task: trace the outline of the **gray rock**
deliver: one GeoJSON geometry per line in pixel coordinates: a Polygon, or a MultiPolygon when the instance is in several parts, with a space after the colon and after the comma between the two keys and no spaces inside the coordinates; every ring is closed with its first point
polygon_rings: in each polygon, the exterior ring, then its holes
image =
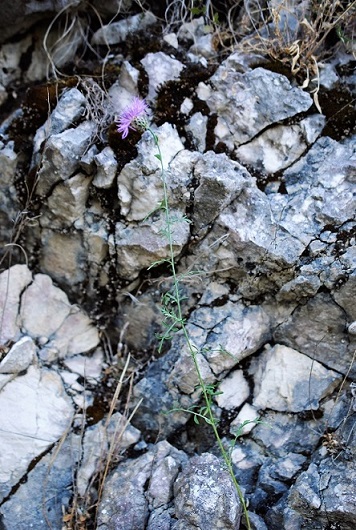
{"type": "Polygon", "coordinates": [[[140,61],[146,71],[149,79],[148,91],[148,95],[147,97],[149,101],[153,100],[156,97],[159,86],[170,80],[178,79],[182,70],[183,70],[184,66],[181,62],[173,58],[162,52],[155,53],[149,53],[140,61]]]}
{"type": "Polygon", "coordinates": [[[290,168],[284,173],[288,194],[293,196],[288,198],[288,208],[281,217],[281,226],[293,234],[299,233],[298,238],[309,242],[317,234],[323,230],[325,225],[334,225],[339,226],[353,218],[356,206],[356,200],[353,195],[351,182],[353,182],[355,169],[352,159],[355,152],[354,142],[349,139],[343,143],[339,143],[327,137],[319,139],[310,150],[308,154],[290,168]]]}
{"type": "Polygon", "coordinates": [[[149,11],[144,11],[144,12],[127,18],[117,22],[111,22],[110,24],[103,26],[98,30],[96,31],[91,40],[92,44],[99,45],[106,45],[117,44],[123,41],[125,41],[128,35],[144,29],[155,23],[157,20],[155,16],[149,11]]]}
{"type": "Polygon", "coordinates": [[[310,420],[308,421],[299,419],[297,415],[268,412],[263,415],[263,423],[256,425],[251,433],[252,439],[266,447],[271,455],[279,457],[287,456],[290,452],[299,453],[306,455],[310,455],[319,442],[321,433],[318,429],[318,424],[316,420],[310,420]]]}
{"type": "Polygon", "coordinates": [[[255,492],[256,480],[259,470],[266,458],[262,448],[263,446],[256,443],[247,437],[243,444],[237,442],[232,449],[231,453],[231,457],[234,468],[235,475],[240,486],[245,492],[248,498],[255,492]]]}
{"type": "Polygon", "coordinates": [[[67,180],[80,166],[80,160],[89,146],[93,135],[95,131],[95,123],[87,121],[74,128],[68,129],[58,134],[51,136],[47,141],[44,149],[41,168],[38,173],[38,181],[35,192],[39,195],[47,195],[56,183],[67,180]]]}
{"type": "MultiPolygon", "coordinates": [[[[186,455],[181,451],[176,450],[166,442],[160,442],[147,453],[134,460],[130,459],[120,464],[106,481],[98,513],[98,527],[102,530],[134,530],[146,528],[150,510],[154,509],[154,505],[159,506],[170,501],[173,496],[173,483],[178,471],[187,460],[186,455]]],[[[151,529],[153,517],[151,513],[151,529]]],[[[163,511],[159,508],[159,514],[163,511]]]]}
{"type": "Polygon", "coordinates": [[[2,515],[1,525],[4,530],[27,530],[31,528],[38,530],[46,530],[50,527],[55,528],[61,528],[63,521],[63,511],[69,508],[72,494],[73,468],[80,459],[80,437],[71,434],[59,446],[52,449],[50,453],[45,455],[27,475],[25,480],[11,497],[1,506],[0,511],[2,515]]]}
{"type": "Polygon", "coordinates": [[[351,368],[351,374],[355,373],[352,365],[353,355],[353,348],[347,333],[345,312],[334,302],[331,296],[325,293],[318,293],[304,305],[298,307],[288,319],[277,328],[274,336],[275,340],[297,350],[331,369],[336,370],[344,374],[351,368]]]}
{"type": "Polygon", "coordinates": [[[194,114],[189,121],[188,126],[187,124],[186,129],[191,135],[196,149],[200,152],[204,152],[206,147],[206,138],[208,117],[199,112],[194,114]]]}
{"type": "Polygon", "coordinates": [[[56,185],[48,199],[47,203],[47,207],[40,219],[41,226],[53,230],[59,230],[72,227],[73,226],[78,229],[83,227],[87,201],[89,196],[89,189],[92,179],[81,173],[77,173],[76,175],[56,185]],[[66,208],[62,208],[65,203],[66,208]]]}
{"type": "Polygon", "coordinates": [[[80,161],[80,166],[86,174],[90,175],[93,172],[94,168],[94,158],[99,152],[99,151],[96,145],[93,145],[85,152],[80,161]]]}
{"type": "Polygon", "coordinates": [[[312,409],[318,409],[320,400],[332,392],[341,381],[340,375],[327,369],[316,361],[286,346],[277,345],[259,356],[255,363],[254,372],[254,396],[253,405],[260,409],[270,409],[278,411],[299,412],[312,409]]]}
{"type": "Polygon", "coordinates": [[[32,279],[31,273],[26,265],[14,265],[14,266],[0,274],[0,313],[1,317],[0,336],[0,342],[5,344],[8,340],[15,341],[20,337],[20,325],[18,321],[18,315],[20,304],[20,297],[25,287],[31,283],[32,279]]]}
{"type": "Polygon", "coordinates": [[[200,456],[193,457],[178,478],[174,488],[175,496],[174,500],[175,516],[178,520],[173,526],[171,530],[192,530],[196,528],[208,528],[212,530],[222,529],[227,530],[238,530],[240,526],[240,521],[242,509],[235,489],[227,472],[216,457],[209,453],[205,453],[200,456]]]}
{"type": "Polygon", "coordinates": [[[110,458],[113,460],[119,458],[123,451],[138,442],[140,438],[140,431],[129,424],[126,418],[117,411],[111,416],[110,420],[106,419],[101,421],[93,426],[86,429],[84,437],[82,449],[83,453],[77,473],[76,480],[76,486],[81,497],[85,496],[89,487],[91,479],[102,470],[103,460],[110,458]]]}
{"type": "MultiPolygon", "coordinates": [[[[137,146],[138,152],[137,158],[125,165],[118,177],[118,192],[121,208],[121,213],[125,216],[128,221],[136,221],[145,219],[153,210],[159,206],[163,198],[163,185],[161,175],[161,168],[160,163],[156,157],[157,151],[150,133],[146,132],[140,141],[137,146]]],[[[157,135],[162,153],[162,160],[164,169],[167,170],[178,153],[184,149],[183,145],[176,130],[170,124],[166,123],[153,132],[157,135]]],[[[171,187],[171,177],[167,171],[167,185],[171,187]]]]}
{"type": "Polygon", "coordinates": [[[355,446],[355,436],[353,426],[353,420],[348,427],[347,444],[349,448],[349,456],[339,457],[337,461],[329,456],[323,459],[320,464],[312,462],[308,469],[300,475],[289,493],[288,504],[291,509],[304,519],[306,518],[314,520],[321,525],[332,524],[346,530],[352,530],[356,523],[355,506],[356,502],[354,493],[356,477],[354,460],[355,446]]]}
{"type": "Polygon", "coordinates": [[[94,185],[99,188],[107,189],[111,187],[114,181],[116,175],[117,167],[117,162],[113,151],[110,147],[106,147],[98,154],[94,157],[95,163],[97,167],[97,171],[95,176],[93,180],[94,185]]]}
{"type": "Polygon", "coordinates": [[[288,489],[289,482],[302,468],[306,461],[306,457],[302,455],[298,454],[289,453],[288,456],[277,459],[270,457],[266,459],[260,469],[257,484],[271,497],[276,495],[278,496],[285,493],[288,489]]]}
{"type": "MultiPolygon", "coordinates": [[[[163,357],[152,363],[148,369],[144,377],[134,386],[133,393],[133,405],[142,399],[139,409],[136,412],[132,424],[141,430],[165,437],[168,436],[185,425],[192,415],[182,410],[183,409],[188,410],[194,403],[192,398],[179,392],[175,379],[172,376],[172,372],[179,357],[179,351],[172,350],[163,357]]],[[[199,395],[194,399],[199,400],[199,395]]]]}
{"type": "Polygon", "coordinates": [[[41,246],[40,261],[41,269],[48,274],[61,285],[70,288],[85,281],[86,277],[86,262],[87,254],[84,248],[82,232],[74,230],[70,233],[62,232],[56,232],[47,228],[41,230],[41,246]]]}
{"type": "Polygon", "coordinates": [[[242,370],[235,370],[230,372],[228,376],[223,379],[218,388],[218,389],[221,394],[216,397],[216,401],[219,407],[229,410],[239,407],[248,397],[250,392],[248,383],[244,377],[242,370]]]}
{"type": "Polygon", "coordinates": [[[36,345],[30,337],[23,337],[15,343],[5,357],[1,360],[0,365],[0,373],[3,374],[18,374],[18,373],[26,370],[34,360],[36,355],[36,345]]]}
{"type": "MultiPolygon", "coordinates": [[[[336,288],[333,294],[333,298],[338,305],[343,308],[346,313],[349,322],[356,320],[356,309],[354,301],[356,296],[356,271],[353,271],[349,276],[346,282],[341,286],[336,288]]],[[[356,267],[356,258],[355,260],[355,269],[356,267]]]]}
{"type": "Polygon", "coordinates": [[[239,160],[242,164],[246,164],[267,173],[274,173],[287,167],[300,158],[310,144],[314,142],[323,129],[325,122],[325,116],[317,115],[306,118],[298,124],[286,126],[282,125],[271,128],[263,132],[256,138],[246,144],[241,146],[236,150],[236,154],[239,160]]]}
{"type": "MultiPolygon", "coordinates": [[[[120,277],[131,280],[137,277],[141,270],[149,267],[155,262],[160,261],[169,257],[169,244],[166,235],[162,233],[166,227],[166,221],[164,216],[161,211],[157,220],[149,219],[136,226],[129,226],[125,229],[119,222],[116,226],[116,247],[114,250],[117,257],[118,269],[118,273],[120,277]]],[[[172,227],[173,250],[174,256],[178,256],[184,245],[188,242],[190,233],[189,225],[180,212],[171,210],[171,216],[176,219],[172,227]]]]}
{"type": "Polygon", "coordinates": [[[212,152],[208,152],[201,158],[197,162],[194,167],[194,175],[197,179],[199,184],[194,194],[194,211],[192,217],[196,231],[202,235],[205,233],[204,229],[214,222],[218,215],[238,197],[246,185],[250,176],[242,166],[232,161],[224,154],[217,155],[212,152]]]}
{"type": "Polygon", "coordinates": [[[61,133],[66,129],[72,126],[77,120],[83,116],[88,103],[83,94],[75,87],[64,92],[60,98],[54,110],[44,124],[38,129],[34,138],[34,154],[36,155],[40,151],[42,143],[48,138],[53,135],[61,133]]]}
{"type": "Polygon", "coordinates": [[[210,308],[200,308],[193,312],[189,320],[190,324],[206,330],[208,333],[203,352],[214,374],[218,375],[234,367],[239,362],[259,349],[268,339],[270,335],[269,322],[268,315],[259,306],[252,306],[246,307],[242,304],[236,304],[229,302],[223,306],[210,308]]]}
{"type": "Polygon", "coordinates": [[[257,68],[244,74],[239,73],[231,69],[223,63],[210,80],[212,88],[210,93],[206,100],[210,110],[218,115],[218,123],[215,129],[217,139],[226,143],[231,148],[236,147],[250,140],[269,125],[308,110],[312,103],[310,95],[298,88],[293,88],[286,77],[261,68],[257,68]]]}
{"type": "Polygon", "coordinates": [[[72,402],[65,392],[62,380],[56,372],[39,368],[35,366],[30,366],[26,374],[11,381],[0,390],[0,405],[2,410],[6,410],[6,414],[2,414],[0,418],[0,429],[2,434],[0,440],[0,495],[2,499],[10,493],[11,489],[23,476],[32,460],[43,453],[65,433],[70,426],[74,411],[72,402]]]}

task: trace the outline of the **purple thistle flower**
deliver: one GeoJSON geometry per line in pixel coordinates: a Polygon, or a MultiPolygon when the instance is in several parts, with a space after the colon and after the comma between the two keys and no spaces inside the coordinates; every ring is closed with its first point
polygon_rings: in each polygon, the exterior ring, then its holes
{"type": "Polygon", "coordinates": [[[122,138],[125,139],[128,135],[130,128],[134,130],[146,130],[149,126],[147,118],[148,110],[148,106],[146,102],[138,97],[134,97],[134,98],[130,105],[123,111],[119,117],[118,122],[118,132],[122,134],[122,138]]]}

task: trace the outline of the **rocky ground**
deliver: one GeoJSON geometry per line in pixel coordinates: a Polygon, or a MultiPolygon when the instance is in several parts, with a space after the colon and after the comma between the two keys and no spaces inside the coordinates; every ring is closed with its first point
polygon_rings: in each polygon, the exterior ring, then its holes
{"type": "Polygon", "coordinates": [[[150,107],[150,122],[161,148],[174,224],[174,249],[188,333],[197,349],[203,380],[220,392],[212,401],[224,446],[230,451],[234,472],[248,504],[251,530],[353,530],[356,526],[355,346],[356,342],[355,153],[355,58],[348,38],[338,39],[335,31],[326,39],[314,81],[305,82],[313,61],[287,49],[280,36],[289,34],[289,45],[295,44],[307,2],[295,2],[264,26],[248,14],[247,2],[231,13],[242,34],[231,32],[219,3],[221,21],[172,3],[164,16],[163,2],[144,11],[133,1],[115,2],[85,4],[78,2],[28,2],[25,13],[17,2],[4,1],[0,55],[0,410],[0,530],[87,530],[245,530],[248,526],[209,425],[188,412],[202,406],[197,376],[187,345],[179,331],[159,351],[157,336],[162,330],[161,300],[172,284],[170,267],[150,265],[169,255],[162,210],[154,211],[164,196],[160,167],[151,133],[132,131],[123,141],[114,122],[134,96],[145,97],[150,107]]]}

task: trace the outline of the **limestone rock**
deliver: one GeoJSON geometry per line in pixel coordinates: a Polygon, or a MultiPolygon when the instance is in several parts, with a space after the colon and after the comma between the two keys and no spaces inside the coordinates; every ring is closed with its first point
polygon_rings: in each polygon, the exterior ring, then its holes
{"type": "Polygon", "coordinates": [[[355,368],[351,365],[353,357],[353,348],[347,333],[345,313],[333,300],[328,293],[318,293],[305,304],[297,308],[290,317],[283,322],[276,330],[274,337],[277,342],[282,342],[286,345],[299,351],[320,362],[329,368],[346,374],[351,367],[351,374],[355,368]]]}
{"type": "Polygon", "coordinates": [[[118,412],[113,414],[109,421],[103,420],[93,426],[86,429],[83,446],[83,456],[77,474],[77,484],[78,491],[81,496],[85,496],[91,478],[102,469],[103,461],[109,455],[113,458],[118,458],[121,453],[134,444],[137,443],[140,437],[140,431],[129,424],[126,418],[118,412]]]}
{"type": "Polygon", "coordinates": [[[183,70],[184,66],[181,62],[173,58],[162,52],[158,52],[156,53],[148,53],[141,61],[141,63],[145,69],[149,78],[148,95],[148,101],[152,100],[156,97],[159,86],[170,80],[178,79],[182,70],[183,70]]]}
{"type": "Polygon", "coordinates": [[[15,493],[1,506],[2,524],[4,530],[27,530],[31,528],[38,530],[48,530],[49,524],[54,528],[61,528],[63,521],[63,511],[70,508],[71,494],[71,486],[73,475],[73,469],[77,464],[80,458],[80,436],[70,434],[61,444],[57,445],[37,463],[35,467],[27,474],[26,479],[19,486],[15,493]]]}
{"type": "Polygon", "coordinates": [[[94,158],[97,167],[97,171],[95,176],[93,180],[94,185],[99,188],[107,189],[111,187],[114,181],[116,175],[117,167],[117,162],[113,151],[110,147],[106,147],[98,154],[94,158]]]}
{"type": "Polygon", "coordinates": [[[80,166],[80,160],[89,146],[92,136],[95,131],[95,123],[86,121],[74,128],[68,129],[58,134],[53,135],[46,141],[42,159],[42,165],[38,175],[38,181],[35,192],[39,195],[47,195],[56,183],[67,180],[80,166]]]}
{"type": "Polygon", "coordinates": [[[232,161],[224,154],[217,155],[213,152],[209,152],[199,159],[194,167],[194,175],[199,184],[194,194],[194,211],[192,216],[192,220],[195,225],[195,230],[200,234],[204,235],[204,229],[213,222],[224,209],[237,198],[251,177],[243,167],[237,163],[232,161]]]}
{"type": "Polygon", "coordinates": [[[298,412],[313,409],[318,409],[320,400],[335,389],[341,380],[340,375],[327,369],[319,363],[293,349],[280,345],[276,346],[260,355],[256,363],[256,370],[254,374],[255,387],[253,405],[260,409],[270,409],[278,411],[298,412]]]}
{"type": "Polygon", "coordinates": [[[32,338],[49,337],[56,332],[70,313],[70,304],[66,294],[58,288],[54,286],[52,280],[47,276],[43,274],[36,274],[33,282],[22,295],[20,316],[21,320],[21,326],[32,338]]]}
{"type": "Polygon", "coordinates": [[[83,236],[81,231],[74,231],[70,233],[60,232],[56,232],[46,228],[41,231],[41,240],[42,246],[40,260],[42,270],[51,275],[59,284],[63,285],[72,286],[85,280],[86,253],[83,244],[83,236]]]}
{"type": "Polygon", "coordinates": [[[1,415],[0,420],[1,439],[0,462],[0,492],[1,498],[5,497],[26,472],[29,464],[62,436],[70,426],[74,410],[70,398],[66,395],[61,378],[56,372],[39,368],[35,366],[30,366],[26,374],[11,381],[0,392],[0,407],[7,412],[1,415]]]}
{"type": "MultiPolygon", "coordinates": [[[[160,204],[163,198],[163,188],[160,163],[156,157],[157,151],[150,133],[146,132],[140,141],[137,146],[138,152],[137,158],[125,165],[118,177],[118,194],[121,206],[121,211],[128,221],[135,221],[142,220],[160,204]]],[[[167,170],[169,166],[179,152],[185,149],[176,130],[170,124],[166,123],[153,132],[157,133],[162,154],[162,161],[164,169],[167,170]]]]}
{"type": "Polygon", "coordinates": [[[238,530],[240,526],[241,506],[235,489],[227,472],[216,457],[207,452],[197,457],[193,457],[178,478],[175,484],[175,517],[179,520],[173,526],[174,530],[192,530],[196,528],[208,528],[212,530],[217,530],[223,528],[227,530],[238,530]]]}
{"type": "Polygon", "coordinates": [[[31,283],[32,279],[32,275],[26,265],[14,265],[14,266],[0,274],[0,313],[1,317],[0,338],[0,342],[4,343],[9,340],[16,341],[20,335],[20,328],[18,320],[18,313],[20,305],[20,296],[25,287],[31,283]]]}
{"type": "Polygon", "coordinates": [[[193,312],[190,318],[190,324],[208,330],[207,338],[203,352],[214,374],[218,375],[232,368],[243,359],[256,351],[267,341],[270,334],[269,323],[269,318],[262,308],[255,306],[245,307],[241,304],[234,304],[229,302],[224,306],[213,308],[200,308],[193,312]]]}
{"type": "MultiPolygon", "coordinates": [[[[160,214],[159,218],[155,220],[148,219],[136,227],[131,227],[123,228],[121,224],[116,224],[116,252],[118,267],[118,273],[120,277],[131,280],[138,276],[139,272],[143,269],[147,268],[155,262],[169,257],[169,244],[167,238],[162,232],[166,226],[164,217],[160,214]]],[[[188,241],[190,233],[188,224],[180,212],[171,211],[171,217],[177,219],[172,227],[173,249],[174,256],[177,256],[188,241]]]]}
{"type": "Polygon", "coordinates": [[[236,417],[230,424],[230,433],[236,436],[236,435],[243,436],[249,434],[255,426],[259,417],[258,409],[248,403],[245,403],[236,417]]]}
{"type": "Polygon", "coordinates": [[[15,343],[0,363],[0,374],[17,374],[26,370],[29,366],[34,361],[36,354],[36,345],[30,337],[23,337],[15,343]]]}
{"type": "Polygon", "coordinates": [[[229,410],[239,407],[249,396],[249,386],[243,374],[243,370],[233,370],[220,384],[218,389],[221,394],[216,396],[216,401],[219,407],[229,410]]]}
{"type": "MultiPolygon", "coordinates": [[[[124,19],[118,22],[113,22],[98,29],[92,38],[92,44],[103,45],[117,44],[123,41],[125,41],[129,33],[135,32],[142,30],[155,23],[157,19],[150,11],[144,11],[144,12],[124,19]]],[[[99,5],[103,8],[103,3],[99,5]]]]}
{"type": "Polygon", "coordinates": [[[37,131],[34,138],[34,156],[32,162],[33,166],[35,162],[39,163],[39,159],[38,154],[44,141],[51,136],[62,132],[74,124],[78,119],[82,117],[88,104],[86,99],[82,93],[76,88],[71,88],[63,93],[51,115],[41,127],[37,131]]]}
{"type": "Polygon", "coordinates": [[[210,80],[212,87],[210,96],[207,100],[210,110],[218,115],[218,123],[215,129],[215,133],[219,141],[226,142],[229,148],[234,148],[250,140],[269,125],[307,110],[313,104],[310,95],[298,88],[293,88],[287,79],[282,75],[271,72],[260,67],[243,74],[238,73],[223,63],[210,80]]]}
{"type": "Polygon", "coordinates": [[[303,119],[299,124],[286,126],[282,125],[271,128],[263,132],[256,138],[246,144],[239,147],[236,152],[239,161],[243,164],[248,165],[268,173],[274,173],[283,169],[289,166],[299,158],[305,151],[309,145],[313,143],[321,132],[325,122],[325,117],[318,115],[303,119]]]}
{"type": "Polygon", "coordinates": [[[54,230],[58,230],[72,227],[73,225],[77,228],[83,228],[83,216],[86,209],[86,205],[89,194],[89,187],[92,180],[82,173],[77,173],[76,175],[63,182],[56,185],[49,198],[47,204],[48,206],[41,218],[40,223],[42,227],[54,230]],[[62,208],[65,203],[66,207],[62,208]]]}
{"type": "MultiPolygon", "coordinates": [[[[173,483],[181,466],[187,462],[187,456],[182,452],[172,447],[169,443],[164,441],[159,443],[148,452],[136,459],[129,459],[118,466],[105,483],[102,500],[99,507],[98,526],[103,530],[133,530],[146,526],[149,516],[151,520],[155,518],[155,511],[149,515],[149,509],[158,506],[158,516],[167,507],[168,502],[173,498],[173,483]]],[[[157,528],[156,525],[149,528],[157,528]]]]}

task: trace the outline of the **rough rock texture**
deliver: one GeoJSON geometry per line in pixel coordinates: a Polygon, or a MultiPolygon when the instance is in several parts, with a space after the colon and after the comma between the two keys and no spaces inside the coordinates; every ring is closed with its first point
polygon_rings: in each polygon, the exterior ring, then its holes
{"type": "MultiPolygon", "coordinates": [[[[181,11],[179,27],[170,24],[161,35],[158,20],[169,19],[178,2],[162,13],[157,3],[142,15],[137,2],[63,2],[26,2],[26,12],[20,14],[16,0],[11,13],[17,33],[0,47],[0,240],[0,528],[7,529],[81,527],[134,530],[245,529],[244,517],[209,424],[202,417],[205,413],[196,365],[207,387],[218,429],[249,508],[252,530],[350,529],[355,527],[355,350],[356,346],[355,147],[353,128],[351,57],[345,52],[320,66],[319,113],[312,78],[306,91],[288,71],[288,78],[264,57],[238,49],[229,56],[222,32],[219,41],[204,17],[181,11]],[[161,343],[158,337],[166,330],[161,311],[176,311],[163,198],[164,187],[169,199],[174,256],[182,313],[191,348],[179,328],[161,343]],[[123,140],[114,122],[134,96],[148,97],[150,130],[141,131],[138,123],[123,140]],[[56,74],[53,83],[43,81],[48,73],[56,74]],[[35,23],[44,13],[52,18],[35,23]],[[48,28],[56,13],[59,20],[48,28]]],[[[307,30],[306,24],[296,24],[298,13],[308,18],[308,2],[294,1],[258,35],[266,39],[279,31],[299,41],[307,30]]],[[[239,28],[249,32],[248,2],[239,7],[239,28]]],[[[5,0],[0,25],[8,25],[9,3],[5,0]]]]}

